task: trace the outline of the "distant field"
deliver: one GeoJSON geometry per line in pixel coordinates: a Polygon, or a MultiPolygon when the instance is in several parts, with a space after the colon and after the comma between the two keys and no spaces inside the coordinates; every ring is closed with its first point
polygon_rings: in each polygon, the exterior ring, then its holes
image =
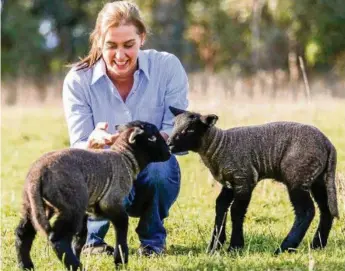
{"type": "MultiPolygon", "coordinates": [[[[309,250],[308,245],[312,238],[318,222],[318,215],[314,220],[297,253],[281,255],[275,258],[272,254],[290,229],[293,222],[293,212],[284,186],[268,180],[261,182],[255,190],[245,222],[245,247],[241,252],[230,254],[223,251],[211,256],[205,253],[210,238],[214,220],[214,208],[219,189],[197,155],[192,153],[179,158],[182,171],[182,185],[179,197],[170,212],[170,216],[165,222],[168,233],[167,255],[148,259],[137,256],[136,251],[139,245],[135,230],[138,219],[131,219],[129,234],[130,256],[128,270],[328,270],[345,270],[345,100],[320,100],[309,104],[305,103],[287,104],[283,102],[275,103],[249,103],[224,100],[198,100],[194,98],[189,108],[207,113],[215,113],[220,117],[218,126],[223,128],[244,125],[257,124],[280,120],[290,120],[313,124],[328,136],[337,148],[338,154],[337,180],[339,184],[339,205],[341,218],[334,223],[327,248],[320,251],[309,250]]],[[[18,223],[22,189],[24,178],[31,163],[45,152],[68,146],[67,130],[61,108],[15,108],[2,108],[1,137],[2,148],[1,181],[1,252],[2,270],[17,270],[14,243],[14,230],[18,223]]],[[[40,236],[33,245],[32,256],[37,270],[62,270],[63,268],[44,238],[40,236]]],[[[113,270],[113,261],[111,257],[102,256],[82,257],[86,270],[113,270]]],[[[105,239],[108,243],[113,244],[114,233],[112,228],[105,239]]],[[[231,230],[231,223],[227,223],[227,232],[231,230]]]]}

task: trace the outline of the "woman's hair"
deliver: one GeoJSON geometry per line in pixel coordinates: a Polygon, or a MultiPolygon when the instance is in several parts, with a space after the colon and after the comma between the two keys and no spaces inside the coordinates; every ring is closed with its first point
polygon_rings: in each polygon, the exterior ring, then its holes
{"type": "Polygon", "coordinates": [[[90,36],[90,40],[91,48],[87,56],[81,59],[76,65],[78,69],[87,68],[93,66],[101,57],[101,46],[103,45],[105,34],[110,27],[117,27],[121,25],[133,25],[136,27],[138,34],[147,34],[147,29],[145,24],[142,18],[138,7],[136,4],[126,1],[115,1],[110,3],[105,4],[101,11],[98,14],[95,27],[90,36]]]}

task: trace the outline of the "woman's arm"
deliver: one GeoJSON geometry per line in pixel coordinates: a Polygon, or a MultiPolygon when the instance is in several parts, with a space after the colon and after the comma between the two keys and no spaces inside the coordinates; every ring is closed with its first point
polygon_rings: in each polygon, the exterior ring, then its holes
{"type": "Polygon", "coordinates": [[[188,105],[188,101],[187,96],[189,87],[187,75],[181,63],[177,57],[172,54],[168,59],[166,66],[169,70],[166,72],[169,72],[164,100],[164,112],[161,132],[167,134],[168,136],[172,133],[173,121],[174,116],[170,111],[169,106],[171,106],[182,109],[186,109],[188,105]]]}
{"type": "MultiPolygon", "coordinates": [[[[112,135],[107,132],[108,124],[104,122],[97,123],[95,128],[93,117],[92,109],[86,95],[86,90],[87,86],[82,86],[80,76],[76,73],[72,71],[66,76],[63,87],[63,103],[70,139],[71,147],[86,149],[101,149],[108,145],[113,144],[117,138],[116,134],[112,135]]],[[[84,83],[88,81],[84,79],[84,83]]]]}
{"type": "Polygon", "coordinates": [[[95,125],[94,124],[92,110],[87,99],[86,94],[86,89],[85,80],[83,86],[82,81],[81,74],[73,70],[71,70],[67,75],[64,81],[63,88],[63,105],[67,124],[71,147],[87,149],[87,141],[89,136],[94,129],[95,125]]]}

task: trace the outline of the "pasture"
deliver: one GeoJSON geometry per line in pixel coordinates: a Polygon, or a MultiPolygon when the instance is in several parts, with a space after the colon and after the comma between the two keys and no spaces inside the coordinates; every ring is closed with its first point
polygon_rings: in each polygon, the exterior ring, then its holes
{"type": "MultiPolygon", "coordinates": [[[[345,270],[345,100],[320,99],[310,103],[302,102],[293,104],[282,101],[278,102],[249,103],[244,101],[200,100],[191,98],[190,109],[208,113],[215,113],[220,117],[217,126],[222,128],[263,123],[280,120],[297,121],[314,125],[326,134],[337,148],[338,158],[337,175],[339,208],[341,218],[334,223],[326,249],[315,251],[308,249],[318,222],[318,212],[300,247],[296,253],[273,256],[273,253],[290,229],[293,222],[293,212],[284,186],[269,180],[262,181],[256,188],[244,223],[245,247],[242,251],[230,254],[225,251],[228,246],[228,239],[223,250],[211,256],[205,252],[211,236],[214,220],[214,213],[215,200],[220,189],[196,154],[178,157],[182,172],[182,182],[180,194],[165,223],[168,234],[166,255],[151,258],[139,257],[136,253],[139,243],[135,230],[138,220],[131,217],[129,232],[130,259],[126,270],[341,270],[345,270]]],[[[1,137],[2,152],[1,175],[1,270],[17,270],[14,243],[14,230],[18,223],[23,181],[31,163],[45,152],[69,146],[66,126],[61,106],[34,108],[18,107],[2,108],[1,137]]],[[[33,244],[32,257],[37,270],[64,270],[62,265],[43,236],[39,236],[33,244]]],[[[87,270],[110,270],[114,269],[112,256],[82,256],[82,261],[87,270]]],[[[107,242],[113,246],[114,235],[112,227],[105,238],[107,242]]],[[[232,226],[228,218],[227,234],[232,226]]]]}

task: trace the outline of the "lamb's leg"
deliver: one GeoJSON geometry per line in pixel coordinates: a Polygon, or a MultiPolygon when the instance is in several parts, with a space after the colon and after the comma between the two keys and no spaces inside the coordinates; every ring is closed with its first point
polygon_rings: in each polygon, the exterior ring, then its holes
{"type": "MultiPolygon", "coordinates": [[[[78,218],[78,214],[74,214],[73,213],[74,217],[68,216],[63,216],[62,214],[57,217],[55,222],[49,235],[49,239],[54,250],[57,256],[64,264],[67,269],[75,271],[81,266],[79,259],[74,255],[71,244],[73,237],[76,233],[78,229],[78,224],[74,223],[78,218]]],[[[81,215],[79,219],[82,219],[81,215]]]]}
{"type": "Polygon", "coordinates": [[[116,241],[114,248],[114,261],[116,266],[117,266],[123,263],[127,263],[128,261],[128,247],[127,243],[128,223],[128,217],[127,213],[123,210],[115,212],[113,212],[111,219],[115,229],[116,241]]]}
{"type": "Polygon", "coordinates": [[[216,210],[215,223],[211,241],[208,250],[211,253],[220,248],[224,243],[226,239],[226,222],[228,210],[230,205],[233,200],[234,195],[232,189],[224,186],[223,187],[216,201],[216,210]]]}
{"type": "Polygon", "coordinates": [[[326,246],[328,237],[332,226],[333,220],[334,219],[330,212],[328,205],[328,201],[326,189],[325,185],[322,178],[319,178],[311,187],[312,194],[319,208],[320,212],[320,221],[311,246],[313,249],[322,248],[326,246]]]}
{"type": "Polygon", "coordinates": [[[75,238],[73,242],[73,249],[74,253],[78,259],[80,259],[80,255],[83,247],[86,241],[87,235],[87,221],[88,217],[86,214],[83,219],[83,223],[81,229],[75,236],[75,238]]]}
{"type": "Polygon", "coordinates": [[[280,247],[275,252],[276,255],[287,250],[290,252],[294,252],[302,240],[306,232],[310,225],[315,214],[315,210],[314,205],[309,192],[301,189],[295,189],[289,191],[290,200],[294,208],[295,214],[295,220],[293,225],[289,233],[282,243],[280,247]]]}
{"type": "Polygon", "coordinates": [[[27,212],[21,220],[15,232],[16,234],[16,239],[15,243],[17,256],[19,267],[19,268],[24,269],[33,269],[34,267],[33,263],[30,256],[30,252],[34,238],[35,238],[36,232],[29,218],[29,214],[27,212]]]}
{"type": "Polygon", "coordinates": [[[236,194],[235,193],[233,204],[232,202],[231,210],[232,228],[232,232],[230,244],[228,251],[232,251],[231,250],[243,248],[244,244],[243,229],[243,224],[245,216],[251,197],[251,192],[246,193],[236,194]]]}

